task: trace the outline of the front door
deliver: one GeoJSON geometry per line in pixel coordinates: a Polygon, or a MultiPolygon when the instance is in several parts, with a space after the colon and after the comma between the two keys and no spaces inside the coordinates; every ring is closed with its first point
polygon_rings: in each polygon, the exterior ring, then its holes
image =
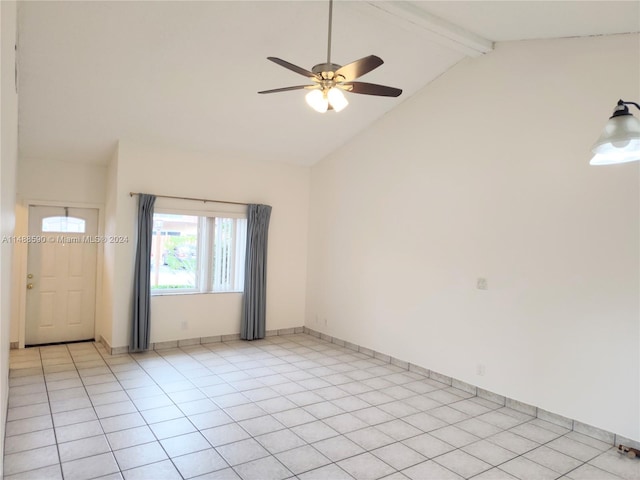
{"type": "Polygon", "coordinates": [[[97,258],[97,235],[98,213],[97,209],[41,206],[30,206],[29,211],[29,238],[26,286],[27,290],[25,344],[32,345],[94,339],[96,270],[97,258]]]}

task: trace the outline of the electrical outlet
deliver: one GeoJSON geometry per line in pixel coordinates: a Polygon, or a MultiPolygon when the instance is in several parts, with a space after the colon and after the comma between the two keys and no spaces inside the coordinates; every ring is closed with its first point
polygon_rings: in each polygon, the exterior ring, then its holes
{"type": "Polygon", "coordinates": [[[479,277],[477,280],[477,289],[483,290],[487,290],[488,288],[488,283],[486,278],[479,277]]]}
{"type": "Polygon", "coordinates": [[[324,319],[324,325],[327,326],[328,322],[326,316],[324,319]]]}
{"type": "Polygon", "coordinates": [[[479,363],[476,367],[476,374],[479,376],[484,376],[486,372],[486,368],[484,364],[479,363]]]}
{"type": "Polygon", "coordinates": [[[320,323],[319,319],[319,315],[317,313],[315,316],[315,323],[318,324],[320,323]]]}
{"type": "Polygon", "coordinates": [[[183,330],[187,330],[188,328],[188,321],[184,320],[182,321],[181,322],[181,329],[183,330]]]}

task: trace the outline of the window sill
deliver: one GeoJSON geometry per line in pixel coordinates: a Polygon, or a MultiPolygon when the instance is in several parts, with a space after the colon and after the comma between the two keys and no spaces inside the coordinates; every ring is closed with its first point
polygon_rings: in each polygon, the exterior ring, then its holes
{"type": "Polygon", "coordinates": [[[242,291],[227,291],[205,292],[192,291],[186,292],[178,292],[165,291],[159,292],[151,293],[151,297],[177,296],[200,295],[210,295],[231,294],[242,294],[242,291]]]}

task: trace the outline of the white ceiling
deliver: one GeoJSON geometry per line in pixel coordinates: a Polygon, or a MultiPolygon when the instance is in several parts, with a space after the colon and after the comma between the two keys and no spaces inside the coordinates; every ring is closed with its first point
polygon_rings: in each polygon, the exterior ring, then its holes
{"type": "Polygon", "coordinates": [[[640,1],[538,1],[364,2],[335,1],[332,61],[343,65],[373,53],[386,62],[361,80],[403,88],[403,94],[397,99],[349,94],[350,107],[339,113],[317,114],[304,103],[304,90],[259,96],[256,91],[308,83],[304,78],[265,59],[274,55],[307,69],[326,60],[328,1],[317,1],[31,2],[19,3],[19,157],[106,164],[119,139],[154,145],[225,155],[310,165],[318,161],[467,56],[476,56],[491,49],[492,42],[497,41],[640,32],[640,1]]]}

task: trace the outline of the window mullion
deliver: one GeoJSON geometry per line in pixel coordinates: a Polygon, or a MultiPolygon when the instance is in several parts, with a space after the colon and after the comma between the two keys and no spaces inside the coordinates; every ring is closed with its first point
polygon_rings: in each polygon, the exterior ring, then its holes
{"type": "Polygon", "coordinates": [[[213,252],[212,250],[213,246],[214,224],[214,219],[210,217],[206,217],[206,221],[207,229],[205,241],[206,241],[206,254],[203,260],[204,264],[205,282],[205,291],[209,292],[213,291],[213,252]]]}
{"type": "Polygon", "coordinates": [[[236,257],[236,243],[235,239],[237,238],[237,219],[231,220],[232,232],[229,244],[230,253],[229,258],[230,268],[229,283],[229,287],[232,291],[236,289],[236,285],[235,281],[236,275],[235,261],[236,257]]]}
{"type": "Polygon", "coordinates": [[[236,276],[235,278],[234,289],[238,291],[243,291],[244,287],[244,267],[246,259],[246,254],[245,250],[246,242],[246,220],[237,219],[235,220],[236,228],[236,235],[234,243],[237,252],[243,252],[234,258],[234,271],[236,276]]]}
{"type": "Polygon", "coordinates": [[[212,278],[213,286],[212,291],[218,291],[219,287],[220,258],[219,253],[219,233],[220,227],[218,218],[214,218],[214,230],[212,250],[213,254],[212,258],[214,269],[212,278]]]}
{"type": "Polygon", "coordinates": [[[204,270],[206,267],[204,260],[206,257],[205,251],[206,245],[206,218],[202,217],[198,217],[198,230],[197,273],[196,271],[197,279],[197,290],[202,293],[203,289],[203,283],[206,278],[206,273],[204,270]]]}

